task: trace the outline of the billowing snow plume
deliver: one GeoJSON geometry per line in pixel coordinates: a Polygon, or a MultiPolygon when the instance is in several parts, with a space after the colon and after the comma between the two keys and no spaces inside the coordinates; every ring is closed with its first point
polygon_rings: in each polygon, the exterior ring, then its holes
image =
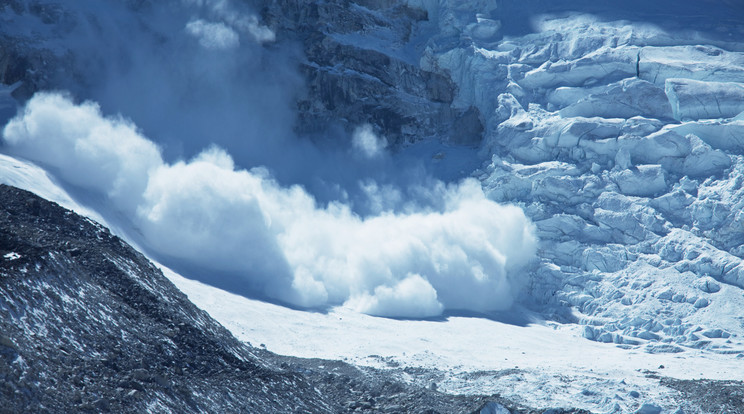
{"type": "Polygon", "coordinates": [[[366,124],[356,129],[352,137],[352,147],[356,155],[366,158],[377,158],[382,156],[384,150],[387,145],[387,140],[383,137],[378,137],[374,132],[370,125],[366,124]]]}
{"type": "Polygon", "coordinates": [[[129,120],[102,116],[97,104],[89,102],[77,105],[64,95],[38,93],[2,132],[9,151],[51,167],[65,181],[106,195],[113,204],[120,207],[144,235],[145,243],[155,254],[235,278],[251,291],[299,306],[316,307],[343,303],[368,314],[419,318],[440,314],[444,308],[480,311],[508,309],[521,282],[520,270],[534,255],[536,242],[532,225],[518,207],[500,205],[486,198],[478,182],[470,179],[449,187],[441,183],[431,190],[441,202],[439,208],[411,208],[396,213],[389,211],[365,218],[354,213],[348,205],[336,202],[321,207],[301,186],[281,187],[265,169],[237,170],[230,156],[220,148],[209,148],[191,160],[172,164],[164,162],[156,145],[141,135],[129,120]]]}
{"type": "Polygon", "coordinates": [[[222,23],[210,23],[200,19],[189,22],[186,26],[187,33],[197,38],[202,46],[208,49],[231,49],[239,46],[239,35],[234,30],[222,23]]]}

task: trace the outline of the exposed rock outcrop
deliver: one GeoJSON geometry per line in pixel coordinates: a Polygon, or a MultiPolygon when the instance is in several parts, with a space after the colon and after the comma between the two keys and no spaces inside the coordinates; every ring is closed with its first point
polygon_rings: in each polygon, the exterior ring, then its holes
{"type": "Polygon", "coordinates": [[[3,412],[149,411],[166,412],[245,411],[329,411],[332,406],[301,376],[274,368],[255,357],[247,347],[195,306],[140,254],[102,227],[29,193],[1,185],[2,210],[0,214],[0,318],[2,337],[0,341],[0,372],[2,376],[3,412]]]}
{"type": "Polygon", "coordinates": [[[301,113],[298,128],[302,133],[326,131],[330,125],[339,125],[350,130],[364,123],[372,124],[394,144],[418,141],[430,137],[449,137],[453,135],[464,135],[452,141],[476,146],[482,138],[483,126],[477,109],[471,107],[459,108],[452,105],[457,89],[446,71],[428,70],[422,68],[415,56],[420,55],[426,43],[420,36],[419,24],[429,20],[426,10],[391,1],[366,1],[352,2],[341,0],[304,4],[300,8],[296,2],[279,0],[270,2],[263,10],[265,21],[280,35],[280,41],[302,41],[305,60],[302,64],[302,72],[306,78],[307,91],[297,103],[301,113]]]}

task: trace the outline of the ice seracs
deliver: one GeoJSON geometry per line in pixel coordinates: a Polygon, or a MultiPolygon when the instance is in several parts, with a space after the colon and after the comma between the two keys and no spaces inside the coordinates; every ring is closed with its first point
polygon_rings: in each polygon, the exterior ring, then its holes
{"type": "Polygon", "coordinates": [[[434,38],[422,56],[422,65],[448,69],[459,90],[454,102],[463,107],[474,105],[484,117],[486,126],[482,154],[492,159],[478,174],[490,197],[500,201],[517,201],[537,224],[541,257],[527,301],[562,303],[578,308],[587,339],[644,348],[651,352],[677,352],[691,347],[742,353],[741,326],[721,314],[744,305],[741,293],[716,297],[718,290],[705,288],[711,280],[735,293],[741,289],[740,219],[739,215],[742,149],[741,111],[744,55],[736,45],[702,33],[667,32],[661,27],[578,14],[536,16],[535,33],[488,43],[468,34],[460,20],[446,20],[447,13],[441,10],[432,16],[457,27],[434,38]],[[728,342],[717,342],[694,332],[712,327],[738,333],[728,342]],[[460,37],[448,47],[443,36],[460,37]],[[548,299],[541,289],[556,289],[548,299]],[[673,318],[658,317],[667,313],[673,318]]]}
{"type": "Polygon", "coordinates": [[[669,78],[665,82],[665,91],[671,105],[674,118],[679,121],[707,119],[730,118],[744,112],[744,84],[735,82],[707,82],[688,79],[669,78]]]}

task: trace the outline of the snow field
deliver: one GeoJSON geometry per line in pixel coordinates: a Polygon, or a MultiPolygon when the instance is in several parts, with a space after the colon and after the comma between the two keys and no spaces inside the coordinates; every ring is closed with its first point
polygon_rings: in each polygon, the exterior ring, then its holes
{"type": "Polygon", "coordinates": [[[371,317],[342,306],[323,313],[304,312],[235,295],[183,277],[166,268],[162,268],[167,277],[188,295],[189,299],[208,312],[240,339],[283,355],[342,360],[359,365],[386,369],[406,380],[419,382],[426,386],[433,381],[441,391],[456,393],[494,393],[535,406],[559,406],[583,408],[601,413],[617,404],[627,413],[644,402],[658,404],[671,412],[681,404],[673,390],[661,386],[653,374],[683,379],[711,378],[716,379],[744,380],[744,372],[738,368],[738,359],[701,350],[686,350],[680,353],[649,353],[642,349],[625,349],[608,344],[586,341],[581,337],[582,327],[571,324],[545,323],[513,324],[476,317],[450,317],[433,321],[405,320],[371,317]],[[634,391],[639,397],[628,397],[634,391]]]}

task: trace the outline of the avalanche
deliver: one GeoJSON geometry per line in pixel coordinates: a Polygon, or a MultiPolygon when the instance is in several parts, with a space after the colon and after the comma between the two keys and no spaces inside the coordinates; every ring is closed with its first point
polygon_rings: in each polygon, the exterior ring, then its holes
{"type": "MultiPolygon", "coordinates": [[[[274,285],[265,280],[268,263],[257,264],[262,294],[296,305],[332,305],[323,313],[304,312],[246,298],[167,272],[179,287],[242,340],[263,343],[276,352],[306,357],[345,358],[358,364],[386,367],[408,381],[435,382],[446,392],[497,392],[532,405],[564,405],[605,412],[694,412],[703,411],[657,378],[744,380],[737,366],[744,357],[744,188],[744,8],[736,2],[629,1],[619,4],[590,1],[336,1],[308,2],[306,10],[280,0],[263,3],[263,23],[212,10],[186,18],[169,45],[193,43],[218,58],[219,70],[192,73],[187,70],[161,85],[180,86],[202,75],[209,86],[222,74],[238,74],[238,52],[261,57],[245,63],[262,85],[304,84],[298,97],[282,89],[266,104],[280,112],[288,95],[298,101],[298,114],[277,116],[282,127],[263,142],[252,135],[239,143],[226,139],[242,128],[220,112],[243,108],[258,129],[265,125],[250,93],[195,93],[219,101],[209,115],[227,122],[214,140],[239,156],[211,149],[184,162],[152,150],[151,174],[128,174],[121,157],[107,158],[103,185],[87,179],[97,169],[108,143],[64,161],[42,151],[52,145],[31,133],[33,102],[5,130],[3,150],[42,163],[48,172],[3,155],[0,180],[32,189],[121,227],[121,231],[170,266],[205,274],[210,256],[239,255],[237,261],[221,260],[222,272],[254,268],[257,257],[274,257],[288,265],[287,277],[274,285]],[[116,173],[135,178],[134,187],[121,187],[139,200],[105,192],[116,173]],[[252,232],[212,214],[251,210],[252,232]],[[99,191],[84,202],[66,194],[53,179],[99,191]],[[302,70],[284,78],[286,66],[274,77],[259,65],[294,60],[302,70]],[[212,220],[223,232],[209,234],[208,250],[200,249],[199,224],[212,220]],[[260,51],[278,49],[301,44],[305,55],[289,53],[278,61],[260,51]],[[219,244],[223,240],[230,246],[264,244],[274,248],[242,255],[219,244]],[[315,138],[282,136],[293,121],[315,138]],[[358,313],[373,315],[440,318],[432,320],[381,319],[358,313]],[[323,178],[292,187],[315,168],[323,178]],[[199,181],[205,168],[219,172],[214,180],[199,181]],[[93,160],[86,174],[78,174],[81,160],[93,160]],[[269,169],[252,168],[257,159],[268,162],[269,169]],[[285,145],[288,157],[245,155],[281,153],[285,145]],[[180,235],[174,245],[162,231],[180,235]],[[419,374],[399,367],[423,367],[419,374]],[[238,189],[223,184],[243,180],[238,189]]],[[[108,130],[125,122],[106,113],[112,106],[138,123],[130,132],[143,141],[149,132],[170,152],[173,137],[162,138],[163,125],[98,91],[78,98],[106,97],[96,119],[108,130]]],[[[240,75],[234,81],[260,96],[266,91],[240,75]]],[[[8,88],[0,90],[0,115],[13,105],[8,88]]],[[[182,47],[176,56],[187,62],[203,61],[185,53],[182,47]]],[[[188,114],[210,109],[200,101],[188,114]]],[[[82,142],[72,135],[64,152],[82,142]]],[[[0,8],[4,20],[14,12],[0,8]]]]}

